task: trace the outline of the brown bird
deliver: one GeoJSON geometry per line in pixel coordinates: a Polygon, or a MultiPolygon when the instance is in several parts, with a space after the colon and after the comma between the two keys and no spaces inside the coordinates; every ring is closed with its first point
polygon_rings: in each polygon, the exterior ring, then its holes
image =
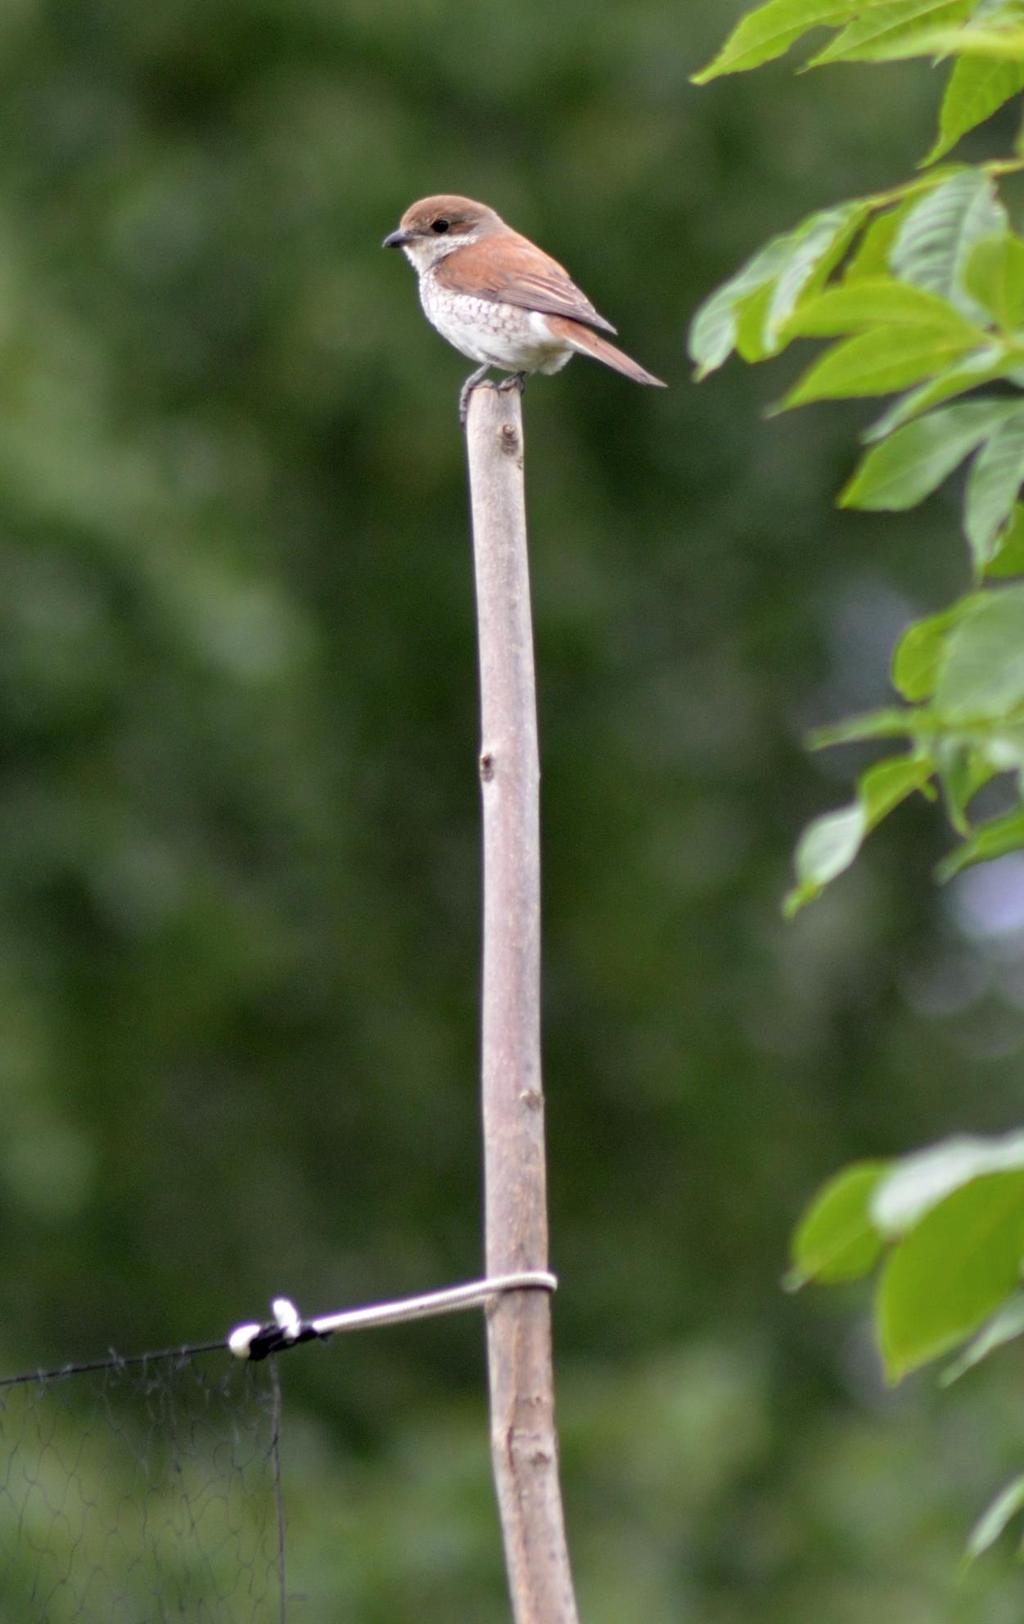
{"type": "Polygon", "coordinates": [[[383,247],[401,247],[418,273],[420,298],[427,319],[459,352],[482,364],[466,381],[460,395],[460,417],[465,418],[469,394],[493,366],[514,374],[499,387],[522,386],[528,373],[553,374],[566,365],[574,353],[587,354],[642,384],[660,387],[665,385],[601,335],[616,331],[573,282],[564,268],[528,239],[511,229],[491,208],[462,196],[441,194],[421,200],[407,208],[397,229],[384,238],[383,247]]]}

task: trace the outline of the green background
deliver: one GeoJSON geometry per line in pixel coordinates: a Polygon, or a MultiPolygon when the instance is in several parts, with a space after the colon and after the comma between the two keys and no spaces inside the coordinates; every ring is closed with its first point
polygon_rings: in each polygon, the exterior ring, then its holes
{"type": "MultiPolygon", "coordinates": [[[[812,208],[905,179],[930,141],[940,80],[924,66],[833,69],[794,79],[788,64],[699,91],[689,84],[740,10],[704,0],[604,3],[470,0],[7,0],[0,12],[0,1089],[0,1363],[6,1370],[219,1335],[285,1290],[310,1314],[476,1276],[481,1256],[476,1054],[480,891],[475,653],[464,462],[454,400],[467,367],[423,321],[410,268],[379,245],[410,200],[438,189],[479,195],[562,260],[667,392],[644,391],[586,361],[529,387],[525,404],[543,763],[546,1053],[559,1398],[569,1530],[586,1624],[803,1624],[1013,1623],[1024,1605],[1021,1575],[995,1557],[960,1584],[955,1567],[965,1530],[1024,1453],[1013,1353],[940,1398],[929,1375],[887,1394],[867,1335],[863,1293],[783,1296],[788,1233],[817,1183],[853,1156],[891,1154],[957,1129],[1014,1123],[1024,1040],[1024,949],[971,878],[940,894],[929,877],[946,838],[937,810],[907,807],[831,894],[788,927],[778,914],[795,836],[808,817],[843,799],[860,754],[805,755],[806,727],[885,700],[889,649],[899,629],[967,584],[952,508],[941,498],[896,522],[831,509],[868,411],[833,407],[763,420],[804,356],[691,384],[684,332],[696,304],[756,246],[812,208]]],[[[282,1368],[292,1587],[298,1619],[488,1623],[507,1617],[488,1466],[481,1327],[472,1316],[303,1349],[282,1368]]]]}

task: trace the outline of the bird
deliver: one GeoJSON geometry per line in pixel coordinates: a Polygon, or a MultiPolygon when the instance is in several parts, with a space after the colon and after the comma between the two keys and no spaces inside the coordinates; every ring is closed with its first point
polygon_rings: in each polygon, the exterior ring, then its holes
{"type": "Polygon", "coordinates": [[[523,387],[528,373],[552,374],[562,369],[575,353],[588,355],[645,386],[666,386],[602,335],[616,332],[556,260],[511,227],[489,206],[457,194],[438,194],[415,202],[403,213],[398,227],[384,238],[382,247],[401,248],[418,274],[420,301],[428,320],[459,352],[480,364],[463,385],[459,400],[460,420],[465,421],[470,394],[493,367],[512,374],[498,388],[523,387]]]}

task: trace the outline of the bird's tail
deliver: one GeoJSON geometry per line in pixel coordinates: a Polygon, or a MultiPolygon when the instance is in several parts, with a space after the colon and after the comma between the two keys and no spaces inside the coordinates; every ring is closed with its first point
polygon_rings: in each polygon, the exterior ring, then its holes
{"type": "Polygon", "coordinates": [[[649,386],[666,387],[665,383],[650,373],[601,335],[581,323],[566,317],[547,315],[547,322],[550,330],[579,353],[588,355],[625,375],[638,383],[649,386]]]}

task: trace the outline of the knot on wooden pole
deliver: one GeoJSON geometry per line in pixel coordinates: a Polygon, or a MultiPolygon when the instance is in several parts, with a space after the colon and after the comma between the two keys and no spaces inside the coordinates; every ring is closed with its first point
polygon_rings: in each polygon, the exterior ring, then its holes
{"type": "Polygon", "coordinates": [[[514,426],[509,423],[504,423],[501,428],[500,437],[501,449],[507,456],[518,456],[521,448],[521,439],[514,426]]]}

